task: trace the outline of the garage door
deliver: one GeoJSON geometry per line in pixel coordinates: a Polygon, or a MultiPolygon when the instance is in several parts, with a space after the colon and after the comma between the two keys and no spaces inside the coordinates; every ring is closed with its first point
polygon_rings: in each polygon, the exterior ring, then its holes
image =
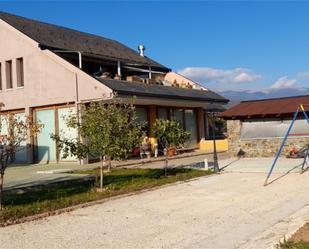
{"type": "MultiPolygon", "coordinates": [[[[20,146],[17,147],[17,151],[15,157],[15,163],[26,163],[27,161],[27,152],[26,148],[27,144],[26,141],[22,141],[24,142],[21,142],[20,146]]],[[[8,133],[8,116],[4,115],[3,115],[0,116],[1,128],[0,135],[7,135],[8,133]]],[[[25,113],[15,113],[13,117],[19,121],[25,121],[25,113]]]]}
{"type": "Polygon", "coordinates": [[[42,163],[44,163],[55,162],[57,158],[56,155],[56,146],[55,142],[50,138],[51,134],[55,134],[55,110],[53,109],[51,110],[40,110],[36,111],[36,116],[37,120],[43,124],[44,126],[39,134],[38,133],[37,140],[37,162],[42,163]]]}
{"type": "MultiPolygon", "coordinates": [[[[17,151],[15,157],[15,162],[19,163],[23,163],[27,162],[27,151],[26,146],[27,148],[27,143],[25,140],[23,143],[22,141],[20,145],[17,149],[17,151]]],[[[14,114],[15,119],[19,121],[25,122],[26,120],[26,118],[25,113],[18,113],[14,114]]]]}
{"type": "MultiPolygon", "coordinates": [[[[74,139],[77,137],[77,133],[76,129],[70,128],[66,125],[66,118],[71,115],[76,113],[76,109],[73,107],[71,108],[64,108],[58,109],[59,130],[59,133],[60,137],[64,137],[68,139],[74,139]]],[[[71,157],[63,158],[63,154],[60,150],[60,156],[59,160],[62,161],[70,161],[77,160],[73,157],[71,157]]]]}

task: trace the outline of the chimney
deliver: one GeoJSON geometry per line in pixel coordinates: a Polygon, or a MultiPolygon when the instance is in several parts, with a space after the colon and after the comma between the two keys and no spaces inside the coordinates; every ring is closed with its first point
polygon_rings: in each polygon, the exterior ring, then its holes
{"type": "Polygon", "coordinates": [[[144,57],[145,46],[144,45],[140,45],[139,44],[138,49],[140,56],[144,57]]]}

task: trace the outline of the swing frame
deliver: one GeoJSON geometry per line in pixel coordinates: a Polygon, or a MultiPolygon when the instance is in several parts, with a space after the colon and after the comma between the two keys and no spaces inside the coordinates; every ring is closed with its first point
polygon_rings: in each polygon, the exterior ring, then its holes
{"type": "MultiPolygon", "coordinates": [[[[269,172],[265,180],[264,185],[265,186],[269,185],[268,184],[268,179],[269,179],[278,160],[281,154],[285,144],[297,118],[299,113],[302,112],[309,126],[309,118],[306,112],[303,104],[300,104],[295,112],[291,123],[286,133],[282,142],[279,150],[273,162],[269,172]]],[[[301,173],[308,169],[309,165],[305,170],[304,167],[308,160],[309,145],[308,143],[306,153],[302,165],[302,169],[301,173]]]]}

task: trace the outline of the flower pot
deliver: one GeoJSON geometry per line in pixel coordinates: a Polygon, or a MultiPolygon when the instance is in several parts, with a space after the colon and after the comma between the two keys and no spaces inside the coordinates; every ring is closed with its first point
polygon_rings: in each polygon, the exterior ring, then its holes
{"type": "Polygon", "coordinates": [[[168,157],[171,157],[176,155],[176,148],[174,147],[169,147],[168,150],[168,157]]]}

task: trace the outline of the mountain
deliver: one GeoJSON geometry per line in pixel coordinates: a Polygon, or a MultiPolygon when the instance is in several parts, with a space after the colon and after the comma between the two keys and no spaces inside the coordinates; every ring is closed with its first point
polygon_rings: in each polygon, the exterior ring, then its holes
{"type": "Polygon", "coordinates": [[[292,96],[309,95],[309,88],[284,88],[278,89],[274,88],[270,88],[266,90],[257,91],[251,90],[247,90],[235,91],[231,90],[221,91],[216,91],[216,92],[230,100],[230,103],[227,105],[230,107],[234,105],[239,103],[240,101],[251,100],[265,99],[272,98],[288,97],[292,96]]]}

